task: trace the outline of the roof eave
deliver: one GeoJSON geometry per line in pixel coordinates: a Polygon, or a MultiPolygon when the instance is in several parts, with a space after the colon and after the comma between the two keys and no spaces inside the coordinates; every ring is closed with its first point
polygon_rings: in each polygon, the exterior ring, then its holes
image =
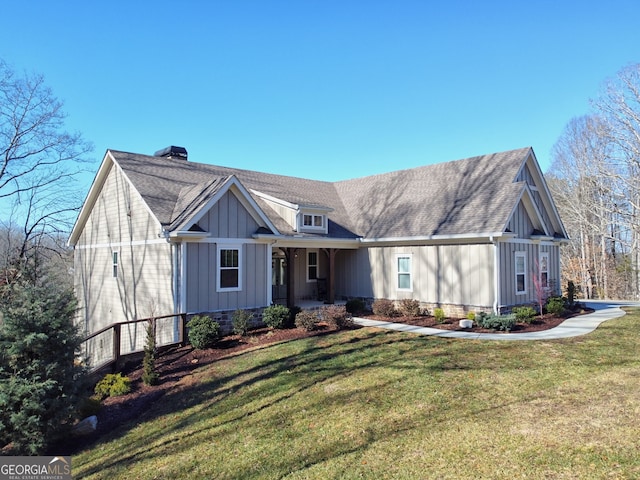
{"type": "Polygon", "coordinates": [[[518,235],[508,232],[485,232],[481,233],[449,234],[441,235],[419,236],[396,237],[364,238],[359,241],[364,245],[374,244],[417,244],[440,243],[472,243],[474,242],[489,243],[503,239],[515,238],[518,235]]]}
{"type": "Polygon", "coordinates": [[[357,249],[360,245],[360,238],[317,237],[293,235],[267,234],[253,234],[252,239],[268,241],[279,247],[321,248],[323,247],[334,248],[357,249]]]}

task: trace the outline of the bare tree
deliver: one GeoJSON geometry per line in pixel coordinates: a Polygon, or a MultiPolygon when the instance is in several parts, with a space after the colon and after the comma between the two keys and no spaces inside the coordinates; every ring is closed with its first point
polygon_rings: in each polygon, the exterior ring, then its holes
{"type": "Polygon", "coordinates": [[[562,260],[565,273],[570,276],[564,280],[573,280],[580,285],[583,295],[587,297],[622,298],[637,297],[640,292],[640,65],[632,65],[621,70],[616,77],[606,82],[600,96],[592,103],[595,109],[593,114],[571,120],[554,148],[552,171],[549,184],[573,241],[563,252],[562,260]]]}
{"type": "Polygon", "coordinates": [[[621,69],[616,76],[606,81],[602,93],[593,103],[607,123],[607,139],[612,147],[611,156],[611,167],[601,173],[610,177],[625,200],[626,207],[621,213],[626,223],[628,235],[627,241],[630,246],[633,267],[636,273],[634,284],[635,297],[640,294],[640,109],[640,64],[634,64],[621,69]]]}
{"type": "Polygon", "coordinates": [[[62,109],[62,104],[45,84],[43,76],[35,74],[18,75],[0,58],[0,227],[11,233],[12,243],[7,260],[25,262],[43,249],[56,249],[62,246],[56,243],[68,232],[83,198],[75,181],[82,170],[86,155],[93,148],[77,133],[71,134],[64,130],[65,115],[62,109]]]}

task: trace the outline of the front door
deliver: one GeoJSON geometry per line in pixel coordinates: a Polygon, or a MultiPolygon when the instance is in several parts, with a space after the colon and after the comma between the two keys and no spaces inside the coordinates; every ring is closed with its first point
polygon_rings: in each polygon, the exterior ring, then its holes
{"type": "Polygon", "coordinates": [[[286,263],[286,259],[283,253],[279,251],[277,252],[274,251],[272,257],[272,302],[275,304],[280,304],[287,305],[286,263]]]}

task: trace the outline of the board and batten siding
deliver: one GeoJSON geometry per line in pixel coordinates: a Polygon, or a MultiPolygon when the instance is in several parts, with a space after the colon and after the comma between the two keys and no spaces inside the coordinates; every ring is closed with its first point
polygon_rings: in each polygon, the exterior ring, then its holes
{"type": "Polygon", "coordinates": [[[84,332],[91,333],[114,323],[157,315],[174,314],[173,267],[170,244],[163,238],[159,238],[160,226],[137,193],[132,189],[119,168],[112,166],[101,192],[89,216],[74,248],[74,285],[79,304],[79,319],[84,332]],[[114,277],[113,260],[114,251],[118,256],[118,271],[114,277]]]}
{"type": "Polygon", "coordinates": [[[339,294],[356,297],[397,299],[414,298],[426,303],[491,307],[494,299],[493,290],[493,273],[494,247],[490,244],[471,244],[467,245],[447,245],[370,247],[351,252],[346,251],[339,254],[339,266],[336,278],[336,289],[339,294]],[[412,291],[397,290],[397,255],[410,255],[412,267],[412,291]]]}
{"type": "Polygon", "coordinates": [[[530,236],[534,228],[529,216],[522,202],[519,202],[517,207],[508,225],[508,229],[512,232],[517,234],[521,238],[526,238],[530,236]]]}
{"type": "Polygon", "coordinates": [[[217,238],[250,238],[255,233],[259,226],[255,219],[251,216],[238,199],[231,191],[228,191],[213,205],[197,223],[204,231],[208,232],[210,237],[217,238]]]}
{"type": "Polygon", "coordinates": [[[254,242],[251,238],[258,228],[258,224],[232,192],[226,192],[198,222],[199,226],[210,234],[202,242],[188,242],[186,250],[186,309],[188,313],[210,312],[242,308],[255,308],[267,305],[267,293],[271,286],[267,282],[267,257],[269,250],[269,245],[254,242]],[[218,263],[217,252],[218,244],[230,245],[241,250],[241,291],[217,292],[217,273],[218,263]]]}
{"type": "Polygon", "coordinates": [[[502,265],[500,279],[500,306],[510,306],[526,304],[535,304],[537,300],[533,276],[538,274],[538,264],[541,252],[549,252],[549,269],[548,273],[549,285],[552,289],[554,294],[558,294],[560,287],[558,283],[560,279],[559,250],[559,245],[544,242],[540,243],[512,242],[500,242],[499,247],[500,264],[502,265]],[[521,294],[516,293],[516,279],[515,262],[516,252],[524,252],[526,260],[526,292],[521,294]]]}

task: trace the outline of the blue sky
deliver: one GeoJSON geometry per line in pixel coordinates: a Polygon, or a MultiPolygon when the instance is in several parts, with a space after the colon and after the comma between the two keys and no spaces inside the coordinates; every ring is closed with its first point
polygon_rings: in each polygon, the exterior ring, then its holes
{"type": "Polygon", "coordinates": [[[629,0],[566,2],[561,0],[541,1],[311,1],[70,1],[60,2],[23,0],[19,2],[3,2],[0,35],[0,56],[16,69],[42,73],[57,97],[64,101],[68,128],[79,131],[94,144],[94,173],[107,148],[150,154],[170,144],[185,146],[192,161],[326,180],[339,180],[532,145],[545,172],[550,166],[551,150],[569,119],[589,112],[589,99],[596,96],[603,81],[627,64],[640,62],[640,2],[629,0]]]}

